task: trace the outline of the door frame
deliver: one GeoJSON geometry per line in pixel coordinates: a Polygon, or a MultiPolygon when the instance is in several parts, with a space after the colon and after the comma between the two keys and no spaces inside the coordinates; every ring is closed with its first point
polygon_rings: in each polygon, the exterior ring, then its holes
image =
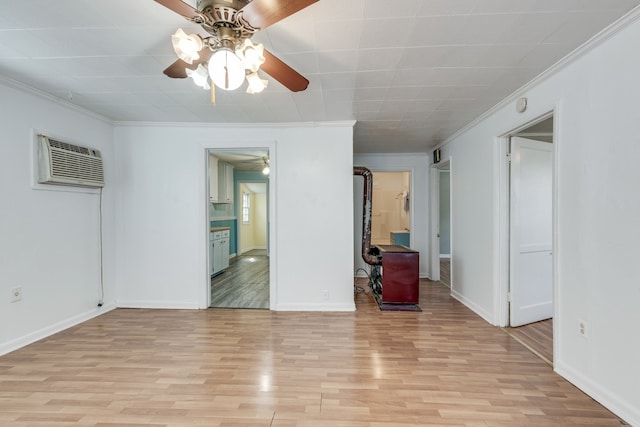
{"type": "MultiPolygon", "coordinates": [[[[520,132],[548,118],[553,117],[553,139],[552,220],[552,278],[554,309],[554,329],[559,327],[558,297],[557,274],[558,259],[557,242],[558,146],[558,139],[559,108],[557,106],[496,137],[496,169],[498,188],[498,213],[495,217],[498,234],[497,254],[495,258],[497,262],[498,280],[494,287],[494,314],[497,326],[504,327],[509,326],[510,259],[510,169],[508,159],[510,138],[520,132]]],[[[554,364],[557,352],[557,338],[558,334],[554,334],[554,364]]]]}
{"type": "Polygon", "coordinates": [[[277,234],[277,212],[276,208],[277,170],[276,140],[267,140],[266,141],[242,142],[222,142],[218,143],[206,142],[202,143],[200,153],[201,157],[200,162],[203,168],[204,187],[201,199],[201,208],[202,218],[200,223],[204,225],[202,233],[206,259],[204,264],[202,292],[200,298],[200,308],[205,309],[209,308],[211,304],[211,293],[210,289],[211,281],[209,270],[209,235],[210,231],[209,204],[209,165],[208,160],[209,152],[228,150],[232,151],[245,150],[265,150],[269,151],[270,167],[267,204],[268,214],[268,228],[269,276],[269,310],[274,310],[277,305],[277,250],[275,242],[277,234]]]}
{"type": "Polygon", "coordinates": [[[453,199],[452,195],[453,191],[452,181],[453,173],[452,158],[450,156],[436,164],[432,164],[430,172],[431,190],[430,192],[431,196],[430,204],[431,208],[431,225],[430,230],[431,240],[430,244],[431,260],[430,264],[431,274],[431,280],[436,281],[440,281],[440,240],[439,236],[440,216],[440,171],[447,167],[449,168],[450,180],[449,192],[450,208],[450,256],[450,289],[453,289],[453,263],[454,253],[453,232],[454,228],[453,219],[453,199]]]}

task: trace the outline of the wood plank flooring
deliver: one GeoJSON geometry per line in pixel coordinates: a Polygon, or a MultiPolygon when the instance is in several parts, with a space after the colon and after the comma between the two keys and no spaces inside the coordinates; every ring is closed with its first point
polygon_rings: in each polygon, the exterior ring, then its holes
{"type": "Polygon", "coordinates": [[[269,258],[265,255],[267,251],[255,250],[231,259],[229,268],[217,276],[211,279],[211,307],[218,308],[242,308],[269,309],[269,258]]]}
{"type": "Polygon", "coordinates": [[[540,357],[551,366],[553,365],[553,319],[548,319],[542,321],[514,328],[504,328],[505,332],[523,344],[540,357]]]}
{"type": "Polygon", "coordinates": [[[451,287],[451,281],[450,276],[451,266],[450,259],[448,258],[440,258],[440,281],[444,284],[449,287],[451,287]]]}
{"type": "Polygon", "coordinates": [[[499,328],[492,327],[450,296],[449,289],[439,283],[421,280],[420,312],[380,312],[370,294],[355,293],[357,312],[275,312],[264,310],[178,310],[118,309],[0,358],[0,426],[15,427],[235,426],[286,427],[344,426],[367,427],[446,426],[486,427],[523,426],[619,426],[623,423],[610,412],[554,373],[550,367],[499,328]]]}

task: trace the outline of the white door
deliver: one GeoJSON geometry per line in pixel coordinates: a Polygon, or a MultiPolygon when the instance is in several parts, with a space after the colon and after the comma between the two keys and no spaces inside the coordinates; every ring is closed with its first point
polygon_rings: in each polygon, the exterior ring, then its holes
{"type": "Polygon", "coordinates": [[[553,317],[552,241],[552,192],[553,148],[552,144],[523,138],[513,137],[511,141],[511,146],[510,233],[510,290],[511,294],[510,313],[510,325],[514,327],[553,317]]]}

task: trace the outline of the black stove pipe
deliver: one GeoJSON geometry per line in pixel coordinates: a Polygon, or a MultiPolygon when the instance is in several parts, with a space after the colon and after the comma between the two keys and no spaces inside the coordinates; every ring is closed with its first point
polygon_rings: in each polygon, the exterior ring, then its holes
{"type": "Polygon", "coordinates": [[[372,252],[371,243],[371,230],[372,208],[372,183],[373,179],[371,171],[365,167],[355,166],[352,174],[356,175],[364,176],[363,212],[362,246],[362,257],[365,262],[370,265],[381,265],[382,261],[380,256],[372,252]]]}

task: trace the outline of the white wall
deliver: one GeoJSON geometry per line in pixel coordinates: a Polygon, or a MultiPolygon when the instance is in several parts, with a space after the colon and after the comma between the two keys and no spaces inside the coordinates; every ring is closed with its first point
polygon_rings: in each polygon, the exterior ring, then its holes
{"type": "Polygon", "coordinates": [[[637,54],[640,37],[640,24],[637,11],[633,17],[636,21],[561,68],[532,84],[516,96],[527,96],[529,108],[523,115],[515,113],[515,101],[506,103],[442,147],[442,158],[452,157],[451,180],[453,200],[452,216],[454,257],[452,264],[456,280],[454,294],[483,316],[497,324],[498,308],[493,305],[495,286],[499,278],[497,252],[498,236],[498,137],[555,108],[557,216],[555,260],[556,264],[556,285],[554,329],[555,369],[628,422],[640,426],[640,394],[636,391],[640,378],[640,366],[637,362],[640,346],[635,329],[640,323],[640,271],[636,268],[640,254],[640,199],[638,195],[640,148],[638,137],[640,86],[640,58],[637,54]],[[578,336],[578,318],[586,322],[588,338],[578,336]]]}
{"type": "Polygon", "coordinates": [[[0,355],[8,352],[106,311],[112,307],[115,298],[111,271],[113,267],[113,242],[110,231],[113,227],[114,159],[112,142],[113,128],[111,123],[45,97],[31,90],[0,80],[0,126],[2,130],[0,164],[0,198],[2,205],[0,212],[0,339],[0,355]],[[96,306],[100,298],[99,197],[95,190],[78,191],[56,186],[38,186],[44,189],[34,189],[32,185],[34,141],[36,133],[44,133],[75,144],[91,146],[102,151],[105,167],[104,213],[105,305],[100,309],[96,306]],[[10,292],[13,287],[22,287],[23,301],[10,303],[10,292]]]}
{"type": "MultiPolygon", "coordinates": [[[[363,166],[368,168],[373,172],[397,172],[402,171],[411,172],[412,181],[410,190],[411,202],[411,247],[420,252],[420,277],[430,277],[429,264],[428,216],[428,169],[429,157],[425,154],[410,154],[404,155],[382,154],[354,154],[354,166],[363,166]]],[[[352,179],[355,186],[353,195],[355,236],[353,246],[354,269],[365,268],[368,272],[369,266],[362,260],[361,251],[362,219],[362,207],[363,177],[357,176],[352,179]]]]}
{"type": "Polygon", "coordinates": [[[118,247],[117,261],[118,306],[143,307],[202,308],[206,306],[207,285],[206,262],[207,234],[205,168],[205,152],[207,148],[264,147],[269,149],[271,162],[270,209],[271,227],[270,231],[271,279],[271,308],[277,310],[354,310],[352,273],[353,269],[352,245],[353,237],[352,206],[352,122],[319,125],[281,126],[210,126],[158,124],[116,126],[115,139],[119,184],[116,232],[118,247]]]}

